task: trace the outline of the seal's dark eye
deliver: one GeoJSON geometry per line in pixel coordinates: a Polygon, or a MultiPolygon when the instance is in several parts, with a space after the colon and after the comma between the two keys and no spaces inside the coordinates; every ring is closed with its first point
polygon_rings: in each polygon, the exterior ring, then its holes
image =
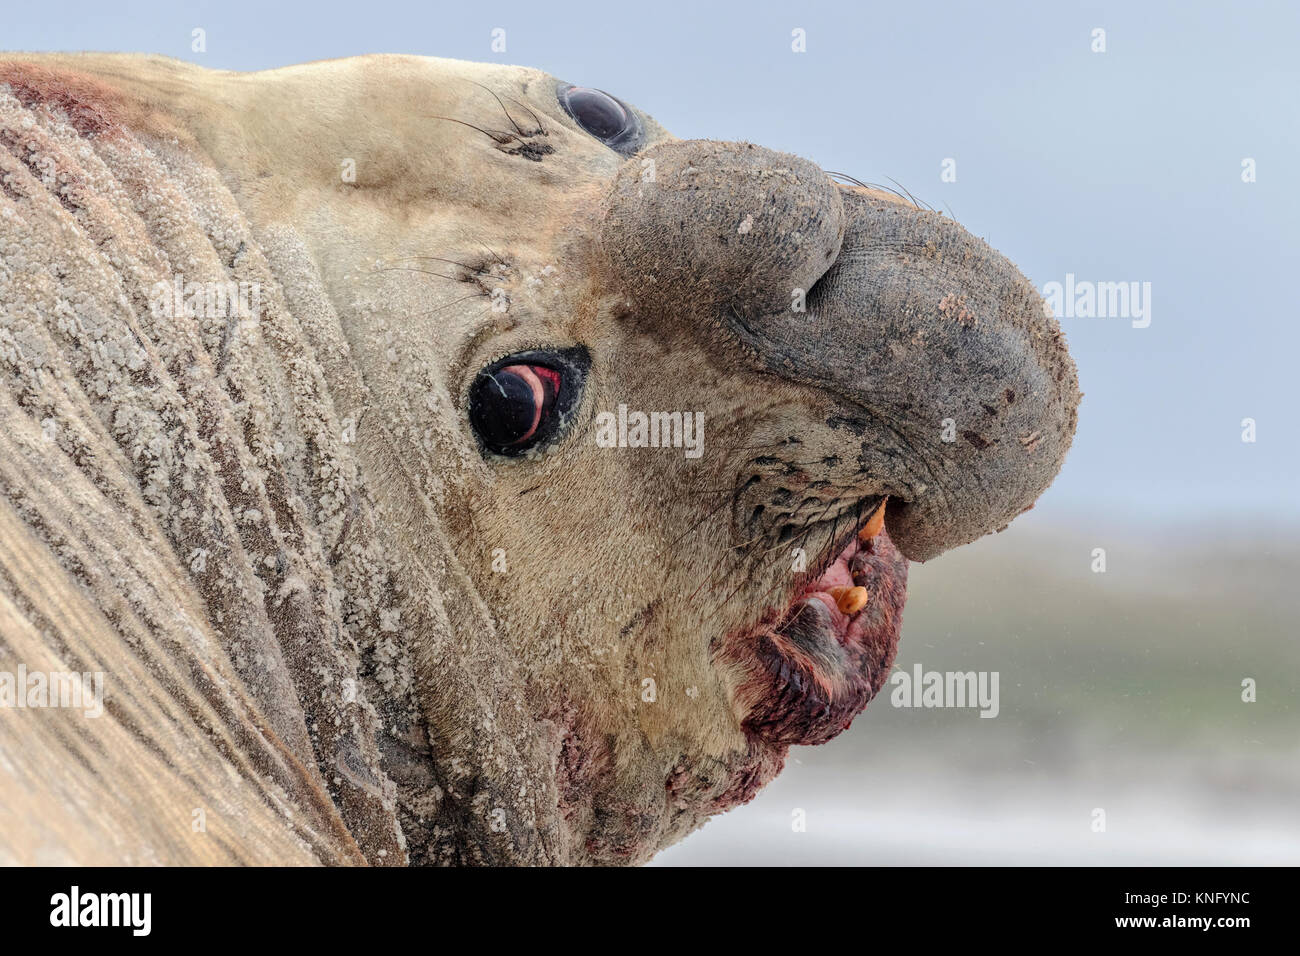
{"type": "Polygon", "coordinates": [[[575,87],[569,90],[564,101],[569,113],[581,127],[602,141],[612,140],[624,131],[628,122],[628,115],[620,103],[612,97],[599,90],[575,87]]]}
{"type": "Polygon", "coordinates": [[[552,352],[526,352],[507,357],[483,369],[472,384],[468,398],[468,415],[471,426],[486,450],[503,456],[517,456],[558,438],[567,422],[580,390],[587,363],[585,348],[552,352]]]}
{"type": "Polygon", "coordinates": [[[635,151],[641,137],[641,126],[635,114],[617,99],[602,91],[590,88],[562,85],[559,90],[559,100],[566,111],[580,127],[618,152],[628,155],[635,151]]]}

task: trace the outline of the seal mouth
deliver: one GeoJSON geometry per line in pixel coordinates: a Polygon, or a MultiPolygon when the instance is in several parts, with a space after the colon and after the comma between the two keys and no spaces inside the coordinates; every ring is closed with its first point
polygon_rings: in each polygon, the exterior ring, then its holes
{"type": "Polygon", "coordinates": [[[819,602],[824,611],[813,615],[843,646],[860,643],[864,635],[866,614],[874,584],[870,559],[875,553],[875,536],[865,542],[855,534],[835,555],[818,577],[798,590],[787,607],[778,631],[791,632],[803,608],[811,601],[819,602]]]}
{"type": "Polygon", "coordinates": [[[742,670],[734,698],[743,730],[771,744],[819,744],[841,733],[884,685],[897,649],[906,593],[907,562],[894,546],[884,526],[883,499],[867,521],[832,543],[819,567],[795,584],[787,604],[766,609],[757,626],[728,637],[723,655],[742,670]]]}

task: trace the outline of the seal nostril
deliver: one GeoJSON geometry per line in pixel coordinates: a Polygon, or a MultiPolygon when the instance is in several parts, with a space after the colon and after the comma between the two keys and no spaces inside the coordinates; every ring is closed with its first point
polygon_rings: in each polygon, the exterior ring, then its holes
{"type": "Polygon", "coordinates": [[[805,306],[809,309],[815,311],[816,304],[826,295],[829,285],[828,277],[838,268],[838,256],[833,256],[831,264],[805,293],[805,306]]]}

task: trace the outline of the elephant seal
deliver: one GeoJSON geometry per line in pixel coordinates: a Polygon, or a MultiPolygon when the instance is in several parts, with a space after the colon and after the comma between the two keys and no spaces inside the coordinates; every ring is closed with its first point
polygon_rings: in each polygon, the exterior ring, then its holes
{"type": "Polygon", "coordinates": [[[17,54],[0,58],[0,858],[13,863],[636,864],[754,794],[780,770],[790,745],[824,742],[842,730],[884,684],[898,641],[907,567],[1000,528],[1031,505],[1059,470],[1075,429],[1078,386],[1061,331],[1012,264],[950,220],[872,189],[838,184],[810,162],[745,143],[678,140],[629,103],[528,69],[404,56],[370,56],[249,74],[212,71],[154,56],[17,54]]]}

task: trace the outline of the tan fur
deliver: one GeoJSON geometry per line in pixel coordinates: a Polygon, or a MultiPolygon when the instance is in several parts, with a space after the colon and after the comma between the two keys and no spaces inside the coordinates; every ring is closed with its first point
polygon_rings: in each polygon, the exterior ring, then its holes
{"type": "MultiPolygon", "coordinates": [[[[10,862],[638,862],[691,831],[727,800],[737,767],[752,756],[727,673],[714,665],[710,639],[750,624],[789,576],[786,549],[741,574],[732,508],[718,506],[750,452],[831,415],[834,403],[816,388],[738,363],[726,350],[666,333],[632,312],[591,240],[606,214],[602,204],[625,160],[580,130],[556,104],[554,80],[537,70],[398,56],[361,57],[246,75],[205,70],[158,57],[0,56],[0,126],[13,133],[0,155],[0,252],[0,485],[0,671],[18,662],[106,672],[108,711],[96,721],[66,711],[0,710],[0,858],[10,862]],[[574,344],[590,347],[593,369],[574,435],[541,459],[504,466],[484,459],[467,428],[464,397],[477,370],[514,350],[574,344]],[[606,453],[593,446],[591,418],[624,402],[636,409],[706,409],[708,455],[606,453]],[[234,277],[260,283],[265,314],[257,329],[149,316],[147,290],[178,272],[196,280],[234,277]],[[477,131],[534,126],[551,152],[533,163],[477,131]],[[503,290],[509,310],[493,311],[490,290],[503,290]],[[208,549],[209,571],[194,571],[196,550],[208,549]],[[196,809],[205,810],[206,833],[190,827],[196,809]]],[[[808,432],[807,457],[839,452],[834,435],[808,432]]],[[[835,529],[816,527],[804,547],[824,551],[835,529]]],[[[672,140],[647,117],[650,143],[672,140]]]]}

